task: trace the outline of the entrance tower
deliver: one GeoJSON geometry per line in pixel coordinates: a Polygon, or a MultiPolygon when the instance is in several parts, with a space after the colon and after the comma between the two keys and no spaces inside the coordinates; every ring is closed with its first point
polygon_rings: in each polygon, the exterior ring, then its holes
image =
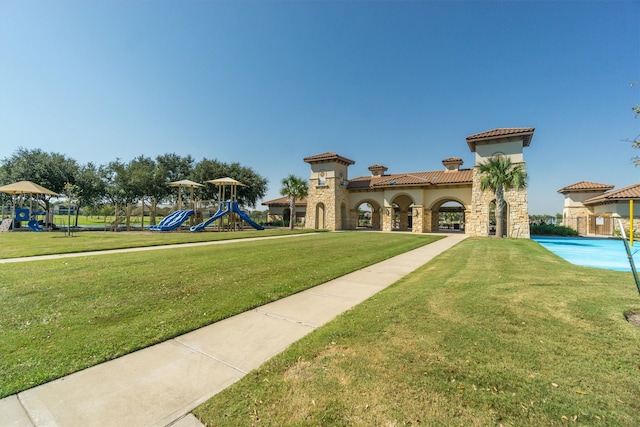
{"type": "Polygon", "coordinates": [[[354,161],[332,152],[328,152],[304,158],[305,162],[310,164],[311,170],[307,200],[307,205],[305,223],[306,228],[331,230],[332,231],[355,228],[355,224],[349,224],[349,194],[347,189],[348,181],[348,166],[355,164],[354,161]]]}
{"type": "MultiPolygon", "coordinates": [[[[491,233],[495,226],[492,222],[492,204],[495,198],[491,191],[487,190],[483,192],[480,183],[481,175],[478,170],[478,166],[491,158],[503,156],[509,157],[513,165],[520,165],[526,172],[522,149],[529,147],[535,128],[500,128],[489,131],[472,135],[466,138],[470,150],[475,153],[475,166],[473,170],[472,206],[466,232],[471,235],[480,236],[486,236],[491,233]]],[[[504,232],[506,236],[517,238],[530,238],[527,187],[505,191],[504,196],[506,202],[504,232]]]]}

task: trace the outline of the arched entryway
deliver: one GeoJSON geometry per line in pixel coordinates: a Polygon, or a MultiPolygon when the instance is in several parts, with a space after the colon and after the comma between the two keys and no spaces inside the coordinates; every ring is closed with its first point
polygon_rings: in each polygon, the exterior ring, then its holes
{"type": "Polygon", "coordinates": [[[432,231],[455,232],[464,232],[466,220],[464,204],[458,200],[450,198],[447,198],[439,201],[432,207],[433,211],[432,220],[432,231]]]}
{"type": "Polygon", "coordinates": [[[367,229],[379,231],[381,230],[381,211],[380,207],[376,202],[369,200],[365,200],[355,207],[355,211],[357,216],[356,225],[356,229],[367,229]]]}
{"type": "Polygon", "coordinates": [[[393,199],[391,204],[393,208],[392,211],[392,220],[391,229],[395,231],[409,231],[412,227],[412,207],[414,203],[413,199],[407,195],[403,194],[397,196],[393,199]]]}

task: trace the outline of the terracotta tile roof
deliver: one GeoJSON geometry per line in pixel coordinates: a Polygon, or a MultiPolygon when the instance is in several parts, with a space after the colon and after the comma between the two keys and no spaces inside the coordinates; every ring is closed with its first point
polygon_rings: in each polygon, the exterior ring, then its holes
{"type": "Polygon", "coordinates": [[[441,161],[444,163],[447,162],[462,162],[462,158],[456,157],[449,157],[451,158],[447,158],[441,161]]]}
{"type": "Polygon", "coordinates": [[[449,184],[464,183],[473,183],[473,169],[460,169],[457,171],[448,171],[444,170],[431,172],[430,180],[432,184],[437,185],[449,184]]]}
{"type": "Polygon", "coordinates": [[[492,130],[471,135],[466,137],[467,143],[471,151],[475,152],[476,143],[484,141],[519,136],[523,136],[523,146],[529,146],[534,132],[536,128],[498,128],[492,130]]]}
{"type": "Polygon", "coordinates": [[[564,187],[558,190],[558,193],[565,194],[571,192],[589,192],[598,191],[602,192],[610,190],[614,188],[614,185],[585,181],[580,181],[580,182],[564,187]]]}
{"type": "MultiPolygon", "coordinates": [[[[283,197],[260,203],[265,206],[285,207],[289,207],[290,206],[290,202],[289,202],[287,197],[285,196],[283,197]]],[[[301,199],[297,199],[295,205],[298,206],[305,206],[307,205],[307,201],[306,197],[301,199]]]]}
{"type": "Polygon", "coordinates": [[[378,176],[368,176],[358,177],[350,180],[347,189],[358,189],[377,188],[399,186],[415,186],[436,185],[459,184],[471,184],[473,180],[473,171],[470,169],[462,169],[457,171],[439,171],[421,172],[401,174],[394,174],[378,176]]]}
{"type": "Polygon", "coordinates": [[[396,185],[407,185],[418,184],[427,185],[430,183],[426,177],[413,174],[395,174],[387,177],[373,185],[379,187],[383,186],[396,185]]]}
{"type": "Polygon", "coordinates": [[[325,153],[319,154],[307,157],[303,159],[304,162],[311,163],[333,161],[346,164],[351,165],[355,164],[355,161],[339,155],[333,152],[327,152],[325,153]]]}
{"type": "Polygon", "coordinates": [[[365,176],[354,178],[350,180],[347,186],[348,189],[364,189],[371,188],[373,184],[387,177],[388,176],[365,176]]]}
{"type": "Polygon", "coordinates": [[[609,203],[619,201],[623,201],[632,199],[636,200],[640,200],[640,182],[614,191],[607,192],[603,194],[599,195],[583,201],[583,204],[588,205],[609,203]]]}

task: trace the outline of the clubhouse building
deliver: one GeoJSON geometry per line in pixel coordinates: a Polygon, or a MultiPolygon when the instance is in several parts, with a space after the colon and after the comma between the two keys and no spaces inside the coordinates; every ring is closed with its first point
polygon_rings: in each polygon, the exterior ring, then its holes
{"type": "MultiPolygon", "coordinates": [[[[525,147],[529,147],[534,133],[534,128],[500,128],[468,136],[466,142],[469,150],[475,154],[475,165],[471,168],[462,168],[463,162],[460,157],[452,157],[442,160],[443,168],[439,170],[407,173],[388,173],[388,168],[381,164],[369,166],[370,175],[350,178],[348,168],[356,162],[333,152],[322,153],[303,158],[310,166],[309,189],[307,199],[296,202],[298,221],[304,216],[304,223],[307,228],[334,230],[353,230],[364,226],[373,230],[390,231],[410,231],[416,233],[436,232],[443,229],[462,232],[476,236],[487,236],[495,233],[495,195],[490,191],[481,191],[480,186],[480,175],[478,165],[495,156],[508,156],[514,164],[520,164],[526,171],[523,153],[525,147]]],[[[514,238],[529,238],[529,226],[527,192],[527,188],[505,191],[506,208],[503,227],[505,235],[514,238]]],[[[262,203],[269,207],[270,218],[285,218],[289,209],[286,197],[262,203]]]]}

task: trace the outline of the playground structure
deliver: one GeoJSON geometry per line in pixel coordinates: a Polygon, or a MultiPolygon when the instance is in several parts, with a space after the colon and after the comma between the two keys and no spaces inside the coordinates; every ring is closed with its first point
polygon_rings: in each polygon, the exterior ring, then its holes
{"type": "MultiPolygon", "coordinates": [[[[228,201],[221,202],[218,211],[210,219],[190,228],[190,232],[202,231],[205,227],[227,215],[237,215],[242,221],[246,222],[254,228],[260,230],[265,228],[256,223],[249,217],[247,213],[240,209],[237,201],[226,200],[228,201]]],[[[237,228],[236,223],[230,230],[236,230],[237,228]]]]}
{"type": "MultiPolygon", "coordinates": [[[[58,194],[30,181],[22,181],[0,187],[0,191],[12,195],[12,204],[10,218],[4,218],[0,224],[0,231],[9,231],[18,222],[27,222],[27,226],[30,231],[39,232],[43,231],[42,221],[38,220],[39,215],[47,217],[47,212],[40,210],[34,210],[33,205],[34,197],[47,195],[54,196],[58,196],[58,194]],[[16,196],[22,195],[21,206],[16,208],[16,196]],[[24,199],[27,194],[30,198],[28,207],[24,207],[24,199]]],[[[36,198],[36,207],[40,206],[36,198]]]]}
{"type": "MultiPolygon", "coordinates": [[[[208,226],[218,220],[218,230],[223,230],[223,226],[222,221],[223,217],[228,217],[227,229],[234,230],[241,229],[242,220],[257,230],[262,230],[265,228],[252,220],[247,213],[240,208],[237,201],[237,186],[245,186],[240,182],[228,177],[219,179],[207,181],[207,182],[218,186],[218,200],[220,200],[217,212],[210,218],[196,225],[191,224],[190,231],[193,232],[202,231],[208,226]],[[224,200],[228,192],[229,198],[224,200]]],[[[193,196],[194,188],[203,185],[187,180],[173,182],[168,185],[178,187],[178,209],[167,216],[157,225],[148,227],[153,231],[169,231],[174,230],[181,226],[187,220],[193,221],[195,216],[196,210],[195,201],[193,196]],[[190,208],[184,209],[181,187],[187,187],[191,189],[190,208]]]]}
{"type": "MultiPolygon", "coordinates": [[[[148,227],[153,231],[168,231],[175,230],[189,220],[190,232],[201,231],[218,220],[218,229],[237,230],[242,228],[242,221],[259,230],[265,229],[252,220],[247,213],[240,208],[237,201],[237,187],[245,185],[229,177],[206,182],[218,185],[218,195],[219,204],[217,212],[210,218],[196,225],[197,209],[194,197],[194,188],[204,185],[188,180],[176,181],[168,184],[172,187],[178,187],[177,210],[168,214],[159,224],[148,227]],[[189,188],[191,197],[187,202],[182,199],[182,187],[189,188]],[[228,219],[225,225],[222,220],[223,216],[228,219]]],[[[0,187],[0,191],[12,195],[12,201],[9,213],[5,214],[4,206],[0,222],[0,232],[13,230],[25,222],[29,231],[39,232],[43,231],[43,224],[54,227],[52,211],[48,213],[41,208],[41,201],[37,197],[58,196],[56,193],[29,181],[23,181],[0,187]],[[39,219],[40,216],[45,216],[44,221],[39,219]],[[29,204],[25,203],[28,196],[29,204]]],[[[116,205],[115,210],[115,220],[109,225],[112,230],[117,231],[119,224],[127,217],[127,212],[116,205]]]]}
{"type": "Polygon", "coordinates": [[[170,231],[175,229],[179,226],[194,214],[194,210],[185,210],[181,209],[173,212],[168,215],[161,221],[156,225],[149,226],[149,230],[154,231],[170,231]]]}

